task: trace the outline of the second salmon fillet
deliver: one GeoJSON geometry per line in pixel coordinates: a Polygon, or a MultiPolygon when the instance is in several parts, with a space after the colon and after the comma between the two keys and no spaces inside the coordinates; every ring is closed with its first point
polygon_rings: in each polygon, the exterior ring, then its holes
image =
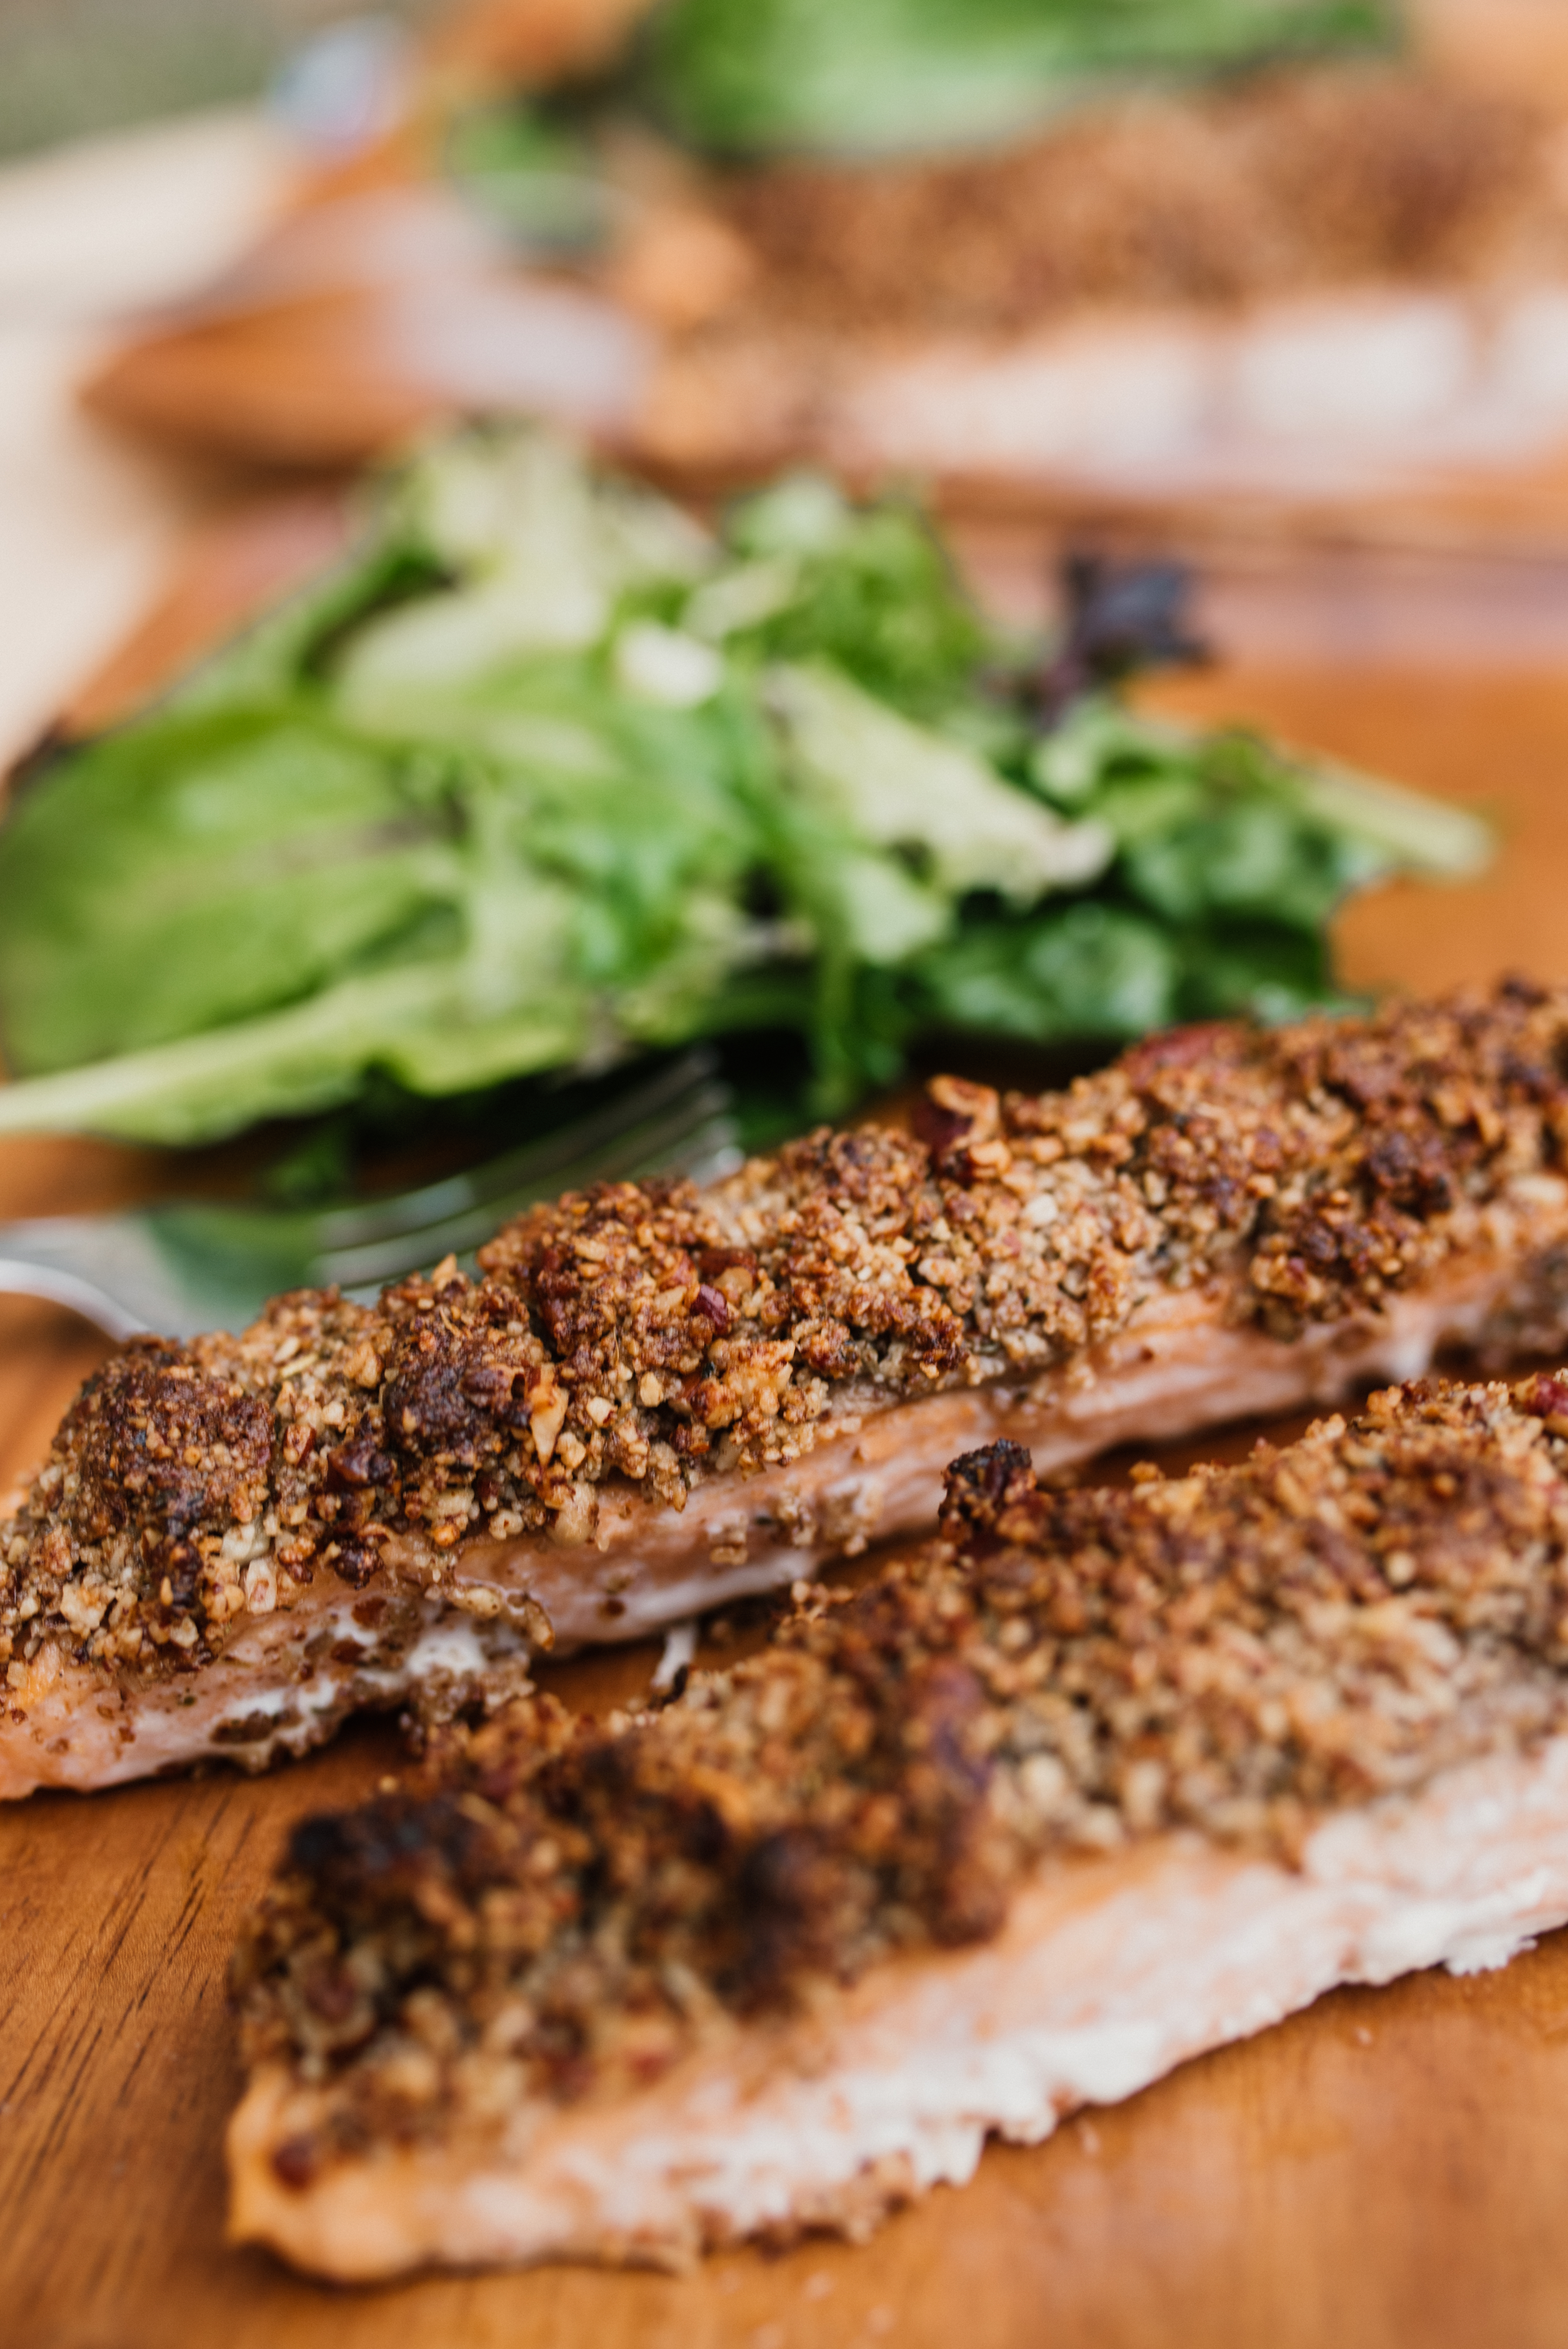
{"type": "Polygon", "coordinates": [[[1416,1966],[1486,1967],[1568,1914],[1568,1377],[1541,1376],[1520,1387],[1416,1384],[1240,1466],[1099,1493],[1052,1494],[1008,1445],[956,1463],[945,1549],[883,1573],[851,1599],[816,1593],[764,1656],[692,1685],[664,1712],[594,1727],[529,1701],[452,1742],[423,1788],[303,1824],[235,1969],[253,2079],[229,2137],[235,2231],[344,2281],[442,2263],[577,2257],[681,2263],[710,2246],[826,2225],[853,2234],[935,2181],[963,2182],[990,2132],[1037,2142],[1076,2105],[1126,2096],[1191,2054],[1272,2023],[1340,1982],[1380,1982],[1416,1966]]]}

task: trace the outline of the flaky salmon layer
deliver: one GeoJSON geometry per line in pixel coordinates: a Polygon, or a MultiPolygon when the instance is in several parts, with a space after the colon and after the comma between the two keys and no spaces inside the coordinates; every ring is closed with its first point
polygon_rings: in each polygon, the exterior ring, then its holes
{"type": "Polygon", "coordinates": [[[477,1280],[449,1264],[363,1307],[327,1294],[286,1297],[242,1335],[129,1348],[84,1389],[18,1514],[0,1529],[0,1790],[97,1783],[217,1752],[253,1764],[325,1734],[345,1712],[459,1669],[480,1687],[549,1626],[559,1647],[634,1637],[933,1523],[945,1460],[995,1439],[1026,1443],[1045,1467],[1419,1371],[1444,1344],[1552,1348],[1568,1336],[1568,998],[1517,984],[1490,994],[1260,1033],[1222,1027],[1157,1039],[1062,1093],[1006,1099],[951,1078],[933,1082],[910,1133],[878,1127],[814,1136],[714,1187],[614,1185],[525,1214],[483,1251],[477,1280]]]}
{"type": "Polygon", "coordinates": [[[247,1927],[234,1974],[253,2082],[230,2134],[234,2229],[332,2276],[364,2279],[428,2263],[572,2257],[682,2262],[709,2245],[827,2224],[854,2233],[930,2183],[967,2178],[990,2131],[1034,2142],[1077,2104],[1124,2096],[1193,2054],[1278,2019],[1338,1982],[1381,1982],[1412,1966],[1498,1964],[1529,1934],[1568,1919],[1568,1373],[1507,1387],[1415,1382],[1243,1464],[1112,1491],[1053,1492],[1006,1444],[954,1464],[942,1544],[842,1599],[817,1592],[760,1658],[693,1683],[664,1711],[596,1727],[523,1699],[476,1731],[453,1731],[422,1788],[302,1825],[277,1883],[247,1927]]]}
{"type": "Polygon", "coordinates": [[[328,2117],[331,2095],[274,2064],[259,2072],[230,2124],[231,2237],[267,2243],[298,2266],[345,2282],[369,2282],[431,2265],[524,2264],[559,2259],[684,2267],[703,2252],[753,2237],[784,2241],[814,2228],[861,2238],[890,2210],[938,2184],[966,2184],[990,2136],[1036,2145],[1078,2107],[1123,2100],[1197,2054],[1278,2022],[1342,1982],[1378,1983],[1433,1964],[1463,1973],[1500,1964],[1534,1935],[1568,1921],[1568,1740],[1525,1757],[1495,1758],[1446,1774],[1417,1798],[1387,1801],[1321,1827],[1293,1868],[1218,1849],[1195,1834],[1169,1836],[1112,1857],[1049,1863],[1018,1892],[1003,1932],[980,1948],[897,1961],[841,1994],[828,2013],[738,2032],[634,2097],[574,2107],[521,2105],[488,2143],[379,2142],[303,2186],[292,2183],[292,2160],[328,2117]]]}

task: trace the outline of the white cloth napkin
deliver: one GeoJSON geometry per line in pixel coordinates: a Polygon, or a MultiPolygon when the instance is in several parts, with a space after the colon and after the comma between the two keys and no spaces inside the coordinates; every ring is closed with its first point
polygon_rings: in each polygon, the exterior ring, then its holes
{"type": "Polygon", "coordinates": [[[167,574],[180,544],[211,499],[211,486],[198,470],[139,447],[79,411],[75,388],[117,326],[189,295],[237,260],[283,203],[294,162],[279,132],[251,110],[223,110],[62,149],[0,170],[0,767],[23,751],[139,618],[167,574]]]}

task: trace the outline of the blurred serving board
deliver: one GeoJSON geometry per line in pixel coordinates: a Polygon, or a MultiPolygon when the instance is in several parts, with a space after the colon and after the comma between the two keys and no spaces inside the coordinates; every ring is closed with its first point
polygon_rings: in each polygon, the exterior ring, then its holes
{"type": "MultiPolygon", "coordinates": [[[[7,2349],[163,2349],[218,2338],[227,2349],[804,2349],[804,2344],[1092,2344],[1095,2349],[1471,2349],[1480,2341],[1542,2349],[1568,2339],[1568,2249],[1560,2220],[1568,2166],[1568,1932],[1495,1975],[1337,1994],[1276,2031],[1194,2064],[1127,2106],[1076,2118],[1041,2149],[991,2148],[966,2192],[938,2191],[861,2250],[813,2241],[785,2256],[726,2255],[687,2280],[570,2271],[432,2280],[352,2294],[302,2281],[260,2252],[223,2248],[222,2133],[238,2083],[222,1977],[238,1916],[263,1885],[290,1823],[306,1811],[361,1798],[402,1761],[390,1729],[368,1723],[321,1754],[254,1783],[223,1774],[87,1797],[39,1796],[0,1812],[0,2304],[7,2349]]],[[[1504,836],[1494,873],[1460,891],[1396,888],[1351,909],[1343,931],[1348,978],[1429,988],[1513,968],[1568,978],[1568,663],[1551,660],[1559,585],[1548,571],[1515,582],[1515,625],[1498,630],[1489,574],[1460,569],[1428,592],[1447,616],[1435,655],[1420,657],[1420,631],[1360,574],[1358,608],[1339,576],[1275,584],[1274,656],[1164,684],[1154,698],[1172,712],[1257,720],[1301,741],[1491,809],[1504,836]],[[1361,658],[1334,657],[1349,630],[1361,658]]],[[[272,538],[214,543],[90,708],[123,701],[225,614],[323,543],[319,518],[269,521],[272,538]]],[[[64,1314],[0,1299],[0,1478],[8,1483],[41,1454],[58,1415],[105,1346],[64,1314]]],[[[48,1142],[0,1148],[0,1216],[101,1206],[156,1189],[167,1172],[155,1159],[91,1144],[48,1142]]],[[[646,1686],[651,1650],[560,1667],[550,1678],[571,1701],[603,1706],[646,1686]]],[[[1043,550],[992,540],[983,568],[1026,585],[1043,550]]]]}

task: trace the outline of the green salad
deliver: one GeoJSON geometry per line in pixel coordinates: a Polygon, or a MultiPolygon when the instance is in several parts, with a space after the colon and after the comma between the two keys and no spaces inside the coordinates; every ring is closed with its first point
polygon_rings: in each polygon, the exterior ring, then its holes
{"type": "Polygon", "coordinates": [[[1005,136],[1130,75],[1211,73],[1286,55],[1377,42],[1391,33],[1387,0],[669,0],[652,20],[636,87],[676,132],[695,146],[737,156],[783,150],[887,150],[1005,136]]]}
{"type": "Polygon", "coordinates": [[[0,1031],[14,1081],[0,1090],[0,1132],[83,1130],[181,1144],[363,1098],[376,1085],[447,1100],[518,1080],[590,1075],[698,1038],[730,1039],[793,1115],[843,1112],[934,1035],[1117,1040],[1174,1019],[1241,1011],[1281,1018],[1334,995],[1325,925],[1346,893],[1397,871],[1462,874],[1485,857],[1485,829],[1464,812],[1293,756],[1244,733],[1197,734],[1135,716],[1102,680],[1133,656],[1110,626],[1051,647],[997,631],[967,598],[921,512],[898,501],[857,507],[820,478],[792,477],[738,503],[711,534],[647,490],[600,473],[542,431],[472,429],[431,447],[382,487],[348,555],[131,723],[59,756],[16,789],[0,834],[0,1031]]]}

